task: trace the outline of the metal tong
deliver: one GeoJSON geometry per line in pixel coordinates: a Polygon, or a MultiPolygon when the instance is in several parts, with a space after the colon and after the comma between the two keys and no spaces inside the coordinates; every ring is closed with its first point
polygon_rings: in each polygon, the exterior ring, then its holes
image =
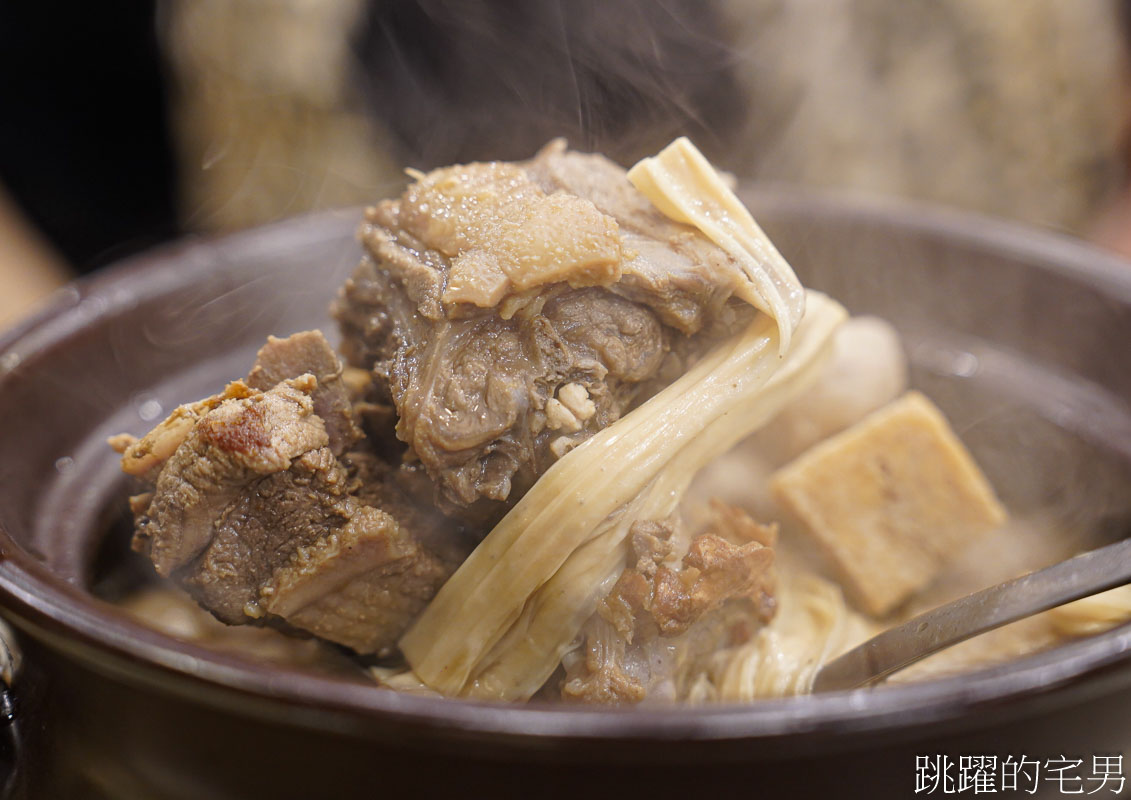
{"type": "Polygon", "coordinates": [[[869,686],[934,653],[985,632],[1043,611],[1126,584],[1131,582],[1131,538],[1074,557],[1054,565],[953,601],[918,616],[905,623],[885,631],[824,665],[816,675],[812,689],[813,693],[869,686]]]}

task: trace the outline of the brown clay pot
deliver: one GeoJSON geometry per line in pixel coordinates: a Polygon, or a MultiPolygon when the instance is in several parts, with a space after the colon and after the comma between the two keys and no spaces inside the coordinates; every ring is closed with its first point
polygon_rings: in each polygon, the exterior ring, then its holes
{"type": "MultiPolygon", "coordinates": [[[[294,798],[390,795],[464,797],[742,796],[911,797],[918,754],[1076,756],[1121,752],[1131,741],[1131,628],[1124,627],[996,668],[925,684],[724,706],[619,710],[505,706],[398,695],[358,681],[220,655],[142,627],[105,600],[135,568],[122,524],[126,486],[104,437],[118,431],[142,432],[176,404],[208,393],[245,371],[265,336],[330,325],[325,308],[359,256],[353,233],[357,211],[309,216],[218,240],[192,240],[130,261],[62,291],[46,311],[0,340],[0,613],[13,624],[25,659],[10,691],[10,717],[0,748],[9,797],[294,798]]],[[[829,291],[856,313],[876,313],[894,322],[906,339],[914,382],[942,406],[1015,513],[1056,513],[1083,546],[1127,534],[1131,490],[1131,265],[1075,241],[950,212],[769,189],[745,191],[756,214],[807,284],[829,291]]]]}

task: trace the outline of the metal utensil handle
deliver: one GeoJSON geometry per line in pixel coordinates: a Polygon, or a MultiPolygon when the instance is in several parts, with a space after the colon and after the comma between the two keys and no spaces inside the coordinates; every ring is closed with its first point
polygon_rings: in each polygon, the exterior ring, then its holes
{"type": "Polygon", "coordinates": [[[927,656],[977,635],[1040,612],[1131,582],[1131,538],[1072,558],[1052,566],[972,594],[927,612],[882,633],[825,665],[815,677],[813,692],[853,688],[873,683],[927,656]]]}

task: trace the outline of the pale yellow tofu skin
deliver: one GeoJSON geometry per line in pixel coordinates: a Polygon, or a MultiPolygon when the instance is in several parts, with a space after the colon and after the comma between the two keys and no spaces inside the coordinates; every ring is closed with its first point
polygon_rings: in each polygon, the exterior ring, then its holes
{"type": "Polygon", "coordinates": [[[877,616],[887,615],[932,581],[952,554],[1004,523],[1007,514],[978,465],[950,427],[942,412],[919,392],[909,392],[847,430],[816,445],[773,475],[770,488],[778,505],[798,521],[835,567],[850,599],[864,612],[877,616]]]}

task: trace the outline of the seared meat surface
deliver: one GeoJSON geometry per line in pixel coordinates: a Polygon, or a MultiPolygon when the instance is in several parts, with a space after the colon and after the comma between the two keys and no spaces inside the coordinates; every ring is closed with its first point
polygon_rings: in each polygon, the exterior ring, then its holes
{"type": "Polygon", "coordinates": [[[408,446],[406,462],[420,462],[438,490],[437,500],[452,514],[478,521],[497,519],[560,455],[612,422],[684,371],[688,361],[719,335],[732,331],[745,317],[726,303],[731,293],[729,256],[696,230],[665,218],[628,182],[623,169],[602,157],[573,153],[554,142],[529,163],[457,166],[423,176],[401,197],[369,209],[360,235],[367,254],[335,304],[349,362],[373,372],[377,396],[396,407],[398,438],[408,446]]]}
{"type": "Polygon", "coordinates": [[[215,521],[251,482],[289,469],[296,458],[325,447],[329,439],[320,419],[314,416],[310,393],[316,385],[314,378],[305,376],[285,382],[265,394],[241,386],[247,395],[225,399],[200,419],[161,470],[144,517],[138,521],[137,540],[146,544],[147,551],[159,574],[168,576],[204,550],[212,541],[215,521]]]}
{"type": "Polygon", "coordinates": [[[220,620],[232,625],[260,621],[306,631],[364,653],[387,653],[405,628],[465,555],[457,528],[399,501],[397,489],[385,480],[388,474],[364,451],[342,454],[357,442],[359,434],[340,375],[342,366],[321,333],[301,333],[286,339],[272,339],[262,350],[246,382],[235,382],[223,395],[212,399],[158,471],[152,493],[134,500],[137,522],[135,548],[148,554],[160,574],[173,577],[220,620]]]}

